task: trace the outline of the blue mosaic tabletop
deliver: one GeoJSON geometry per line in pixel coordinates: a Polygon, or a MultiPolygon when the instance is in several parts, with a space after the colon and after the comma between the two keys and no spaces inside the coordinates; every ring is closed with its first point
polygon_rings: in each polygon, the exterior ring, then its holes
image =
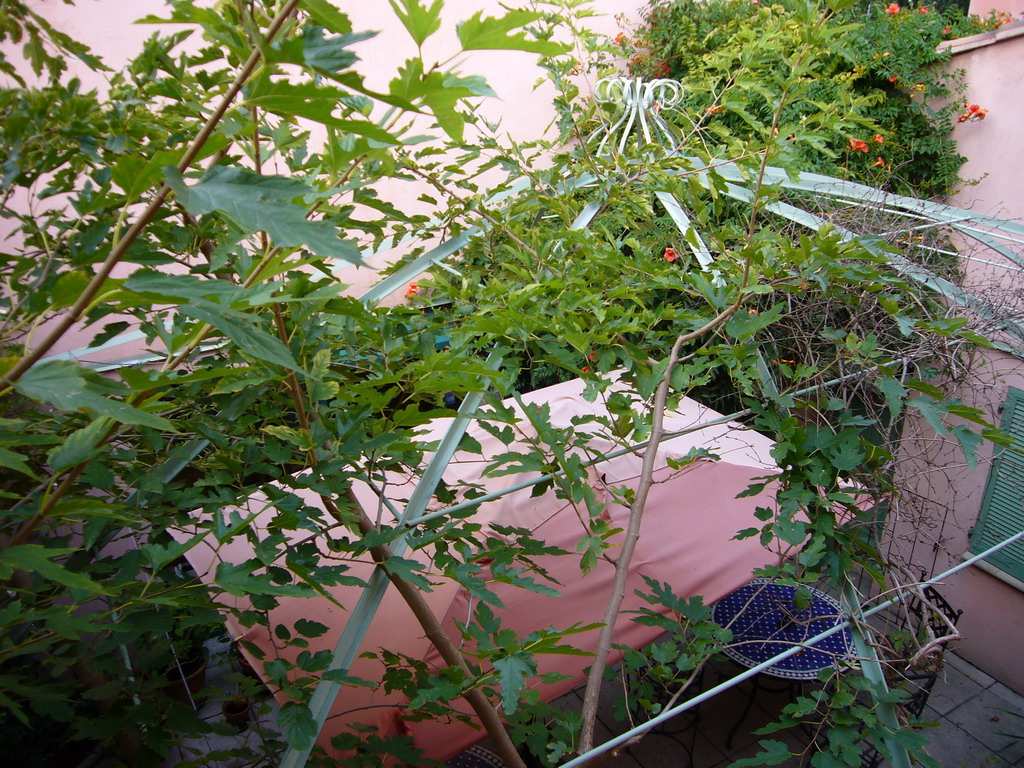
{"type": "MultiPolygon", "coordinates": [[[[797,587],[775,583],[768,579],[755,579],[719,601],[713,608],[713,619],[717,623],[733,632],[733,642],[724,652],[743,666],[752,668],[844,621],[846,617],[838,601],[818,590],[810,588],[810,603],[801,609],[794,604],[797,587]]],[[[853,656],[850,633],[848,628],[834,634],[764,670],[764,674],[784,679],[799,680],[816,679],[820,671],[836,666],[839,661],[853,656]]]]}
{"type": "Polygon", "coordinates": [[[504,768],[504,764],[497,755],[481,745],[474,745],[462,753],[448,760],[445,764],[446,768],[504,768]]]}

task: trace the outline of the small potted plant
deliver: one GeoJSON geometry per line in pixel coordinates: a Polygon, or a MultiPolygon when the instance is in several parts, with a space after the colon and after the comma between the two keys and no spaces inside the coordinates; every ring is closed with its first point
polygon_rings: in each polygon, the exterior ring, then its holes
{"type": "Polygon", "coordinates": [[[240,730],[246,726],[252,717],[252,701],[249,696],[239,693],[222,702],[221,708],[226,722],[235,728],[240,730]]]}

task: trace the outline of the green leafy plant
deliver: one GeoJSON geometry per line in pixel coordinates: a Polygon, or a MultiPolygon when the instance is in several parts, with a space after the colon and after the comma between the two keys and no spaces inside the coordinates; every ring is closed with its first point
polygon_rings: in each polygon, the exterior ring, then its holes
{"type": "MultiPolygon", "coordinates": [[[[823,76],[803,100],[790,100],[779,128],[789,140],[795,163],[801,168],[889,187],[898,192],[930,197],[947,195],[960,183],[959,170],[964,161],[949,133],[964,110],[962,73],[946,71],[951,53],[938,47],[941,42],[999,27],[1010,18],[1003,14],[984,19],[965,15],[955,3],[909,5],[856,2],[842,3],[826,23],[842,34],[824,57],[823,76]],[[821,104],[848,105],[850,122],[830,130],[808,121],[821,104]]],[[[629,58],[631,70],[642,76],[678,78],[686,87],[691,114],[706,113],[706,137],[713,142],[751,131],[750,116],[763,116],[780,89],[771,83],[776,61],[771,56],[743,61],[743,67],[759,81],[757,89],[735,89],[728,69],[710,69],[709,60],[744,49],[744,35],[753,34],[772,19],[793,19],[799,4],[717,0],[708,3],[679,0],[651,3],[643,25],[616,38],[616,44],[629,58]]],[[[786,46],[798,45],[799,27],[790,26],[786,46]]]]}
{"type": "MultiPolygon", "coordinates": [[[[474,101],[491,93],[483,80],[422,58],[423,44],[441,28],[440,3],[395,0],[393,8],[418,49],[380,93],[361,78],[353,45],[366,38],[327,0],[272,0],[204,6],[173,0],[167,19],[204,38],[192,54],[178,50],[186,32],[154,36],[102,96],[62,77],[64,61],[83,52],[18,3],[4,5],[4,34],[44,51],[28,57],[45,81],[0,91],[3,214],[16,227],[0,258],[0,461],[5,469],[0,527],[0,733],[15,743],[47,728],[66,746],[84,742],[124,764],[154,764],[182,740],[215,728],[164,692],[167,647],[223,618],[272,639],[270,653],[245,644],[283,706],[265,752],[286,751],[288,764],[306,763],[328,711],[310,704],[332,685],[380,687],[407,694],[422,716],[465,719],[464,697],[510,765],[522,766],[509,732],[551,761],[592,747],[596,697],[648,489],[665,411],[685,395],[734,404],[775,441],[782,490],[760,529],[738,533],[801,548],[780,572],[792,578],[841,580],[858,565],[882,581],[885,562],[864,530],[871,520],[848,487],[888,493],[891,445],[875,439],[909,402],[940,423],[947,414],[984,421],[892,361],[953,359],[974,337],[943,302],[890,267],[902,244],[845,236],[833,225],[797,232],[771,206],[800,200],[765,182],[768,166],[800,167],[786,135],[799,132],[797,146],[822,147],[868,122],[855,111],[872,98],[839,90],[827,105],[818,89],[843,78],[833,49],[846,32],[811,4],[765,13],[761,30],[736,35],[739,48],[702,57],[695,104],[728,112],[752,130],[745,134],[698,120],[684,132],[683,152],[654,158],[645,147],[598,158],[581,138],[601,116],[568,85],[581,60],[557,39],[587,14],[574,3],[470,18],[455,30],[462,51],[489,48],[539,53],[557,84],[563,143],[504,147],[474,115],[474,101]],[[533,433],[528,451],[494,457],[491,476],[529,472],[578,514],[582,530],[575,554],[557,550],[529,531],[474,522],[469,509],[407,525],[369,516],[354,496],[353,484],[418,470],[428,450],[415,432],[468,399],[482,425],[509,446],[514,418],[501,397],[577,376],[611,414],[556,429],[544,403],[522,409],[533,433]],[[581,717],[553,717],[533,686],[539,656],[570,653],[578,625],[541,628],[520,638],[496,619],[492,581],[552,594],[541,556],[577,557],[583,577],[607,557],[618,568],[581,717]],[[311,647],[329,628],[312,617],[284,623],[275,612],[283,599],[330,601],[330,586],[365,586],[352,567],[370,562],[401,596],[444,662],[434,665],[380,648],[390,668],[382,679],[358,680],[328,651],[311,647]],[[448,233],[465,237],[456,271],[417,271],[423,245],[388,270],[377,292],[407,289],[407,302],[388,308],[344,295],[336,271],[388,237],[434,237],[437,221],[384,202],[376,187],[390,178],[423,182],[448,233]],[[608,525],[585,463],[596,433],[649,461],[640,487],[604,489],[632,512],[625,532],[608,525]],[[51,354],[78,327],[92,336],[80,357],[139,336],[145,359],[102,370],[51,354]],[[448,633],[423,597],[435,578],[454,581],[477,601],[465,623],[448,633]],[[683,201],[715,257],[714,271],[702,269],[659,192],[683,201]],[[199,549],[213,553],[207,586],[167,570],[199,549]],[[718,150],[730,151],[751,197],[733,201],[718,150]],[[481,193],[480,173],[505,168],[500,206],[481,193]],[[815,389],[839,370],[860,372],[854,389],[815,389]],[[583,208],[599,213],[590,227],[574,226],[583,208]],[[614,371],[629,392],[607,391],[614,371]],[[225,555],[235,543],[245,559],[225,555]]],[[[356,724],[313,752],[321,764],[425,763],[408,736],[384,737],[356,724]]],[[[643,622],[701,610],[653,584],[643,622]]],[[[725,638],[694,614],[693,668],[725,638]]],[[[480,488],[439,485],[428,495],[442,504],[479,499],[480,488]]],[[[975,448],[981,438],[963,427],[963,443],[975,448]]],[[[697,452],[676,467],[715,457],[697,452]]]]}

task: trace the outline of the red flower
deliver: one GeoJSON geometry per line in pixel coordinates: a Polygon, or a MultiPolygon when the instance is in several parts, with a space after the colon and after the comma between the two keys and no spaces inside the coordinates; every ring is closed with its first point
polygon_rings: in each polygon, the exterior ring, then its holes
{"type": "Polygon", "coordinates": [[[944,27],[942,34],[946,35],[950,34],[951,29],[949,25],[948,25],[944,27]]]}
{"type": "Polygon", "coordinates": [[[987,114],[988,110],[982,108],[977,104],[972,104],[969,102],[965,102],[966,111],[959,116],[957,122],[962,123],[968,121],[979,121],[984,119],[987,114]]]}
{"type": "Polygon", "coordinates": [[[410,283],[407,289],[406,294],[407,297],[411,297],[416,295],[418,290],[418,284],[414,282],[410,283]]]}
{"type": "Polygon", "coordinates": [[[882,167],[882,168],[886,167],[886,163],[880,156],[876,158],[876,162],[870,167],[882,167]]]}
{"type": "Polygon", "coordinates": [[[894,15],[900,13],[900,7],[897,3],[892,3],[885,9],[885,13],[894,15]]]}
{"type": "Polygon", "coordinates": [[[626,44],[627,40],[626,35],[621,31],[614,39],[615,43],[621,46],[626,44]]]}
{"type": "Polygon", "coordinates": [[[591,369],[587,366],[583,366],[580,370],[584,373],[590,373],[591,369]]]}
{"type": "Polygon", "coordinates": [[[923,15],[927,14],[929,11],[928,7],[923,6],[919,8],[919,13],[923,15]]]}
{"type": "Polygon", "coordinates": [[[664,259],[669,262],[673,262],[678,259],[678,255],[672,246],[666,248],[663,254],[664,259]]]}
{"type": "Polygon", "coordinates": [[[873,141],[876,143],[880,144],[884,143],[884,137],[880,134],[876,134],[874,137],[873,141]]]}
{"type": "Polygon", "coordinates": [[[869,151],[868,145],[864,142],[860,140],[850,138],[852,139],[848,139],[849,143],[849,149],[852,151],[860,151],[866,153],[869,151]]]}
{"type": "Polygon", "coordinates": [[[896,83],[898,80],[898,76],[894,74],[895,75],[890,76],[889,81],[892,83],[896,83]]]}

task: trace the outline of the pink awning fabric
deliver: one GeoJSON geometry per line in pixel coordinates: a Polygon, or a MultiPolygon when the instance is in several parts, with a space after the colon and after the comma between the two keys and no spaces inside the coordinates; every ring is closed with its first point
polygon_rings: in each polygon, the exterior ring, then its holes
{"type": "MultiPolygon", "coordinates": [[[[646,588],[644,576],[670,584],[679,597],[701,595],[710,604],[747,582],[756,568],[779,561],[784,553],[761,547],[757,536],[735,541],[737,531],[762,525],[754,515],[755,507],[774,507],[774,483],[756,497],[736,498],[752,481],[778,472],[770,456],[772,441],[737,424],[722,423],[662,443],[647,505],[614,642],[638,648],[654,640],[660,631],[634,622],[629,612],[647,604],[634,593],[646,588]],[[717,458],[701,459],[676,471],[666,461],[685,457],[695,448],[704,448],[717,458]]],[[[500,582],[489,585],[505,607],[493,609],[503,626],[523,636],[540,629],[600,622],[614,577],[614,566],[601,559],[587,575],[580,572],[579,556],[543,556],[536,560],[560,583],[558,597],[543,595],[500,582]]],[[[482,737],[482,732],[460,723],[432,721],[407,722],[406,699],[384,693],[383,688],[344,687],[319,741],[330,752],[329,738],[355,723],[371,724],[380,734],[409,733],[430,758],[446,760],[482,737]]],[[[480,506],[472,522],[528,528],[547,543],[573,553],[585,530],[586,509],[578,511],[551,491],[532,499],[529,487],[480,506]]],[[[360,649],[365,653],[385,649],[441,667],[445,666],[396,592],[389,588],[360,649]]],[[[467,482],[490,492],[520,483],[529,475],[482,476],[493,457],[511,450],[525,453],[536,432],[525,418],[516,425],[517,440],[508,447],[474,422],[466,433],[479,442],[483,456],[459,451],[443,475],[452,489],[467,482]]],[[[309,651],[333,650],[361,591],[359,587],[330,587],[330,594],[344,609],[325,598],[284,599],[271,616],[271,623],[292,626],[299,618],[319,621],[331,630],[310,642],[309,651]]],[[[577,379],[523,395],[522,402],[549,405],[553,427],[573,428],[573,418],[609,415],[602,399],[589,403],[584,397],[585,382],[577,379]]],[[[604,515],[615,528],[625,529],[629,509],[615,502],[608,488],[636,485],[643,457],[631,453],[593,466],[590,479],[599,499],[608,502],[604,515]]],[[[457,583],[431,570],[429,557],[423,552],[403,555],[423,562],[434,587],[425,597],[454,639],[461,638],[456,622],[465,623],[472,614],[475,599],[457,583]]],[[[590,657],[557,655],[539,658],[539,673],[558,672],[569,677],[555,684],[532,683],[546,700],[556,697],[582,683],[590,657]]],[[[211,576],[219,559],[239,563],[252,556],[251,545],[238,541],[217,550],[199,546],[188,554],[198,572],[211,576]]],[[[685,398],[666,419],[666,432],[689,429],[720,418],[720,414],[685,398]]],[[[264,627],[246,628],[229,619],[231,633],[259,646],[269,660],[283,656],[293,660],[297,651],[281,651],[264,627]]],[[[384,492],[401,512],[415,485],[415,478],[390,475],[384,492]]],[[[385,669],[378,659],[359,658],[350,669],[350,675],[379,682],[385,669]]],[[[355,492],[371,518],[393,519],[370,488],[362,485],[355,492]]],[[[567,639],[575,647],[591,651],[597,646],[597,629],[567,639]]],[[[424,443],[439,440],[450,426],[451,419],[437,419],[423,436],[424,443]]],[[[587,443],[595,456],[618,447],[608,437],[594,436],[587,443]]],[[[254,496],[243,511],[260,514],[255,525],[268,514],[265,498],[254,496]]],[[[353,562],[349,574],[367,579],[374,567],[366,562],[353,562]]],[[[597,433],[598,425],[584,422],[575,429],[597,433]]],[[[611,538],[613,559],[622,538],[621,532],[611,538]]],[[[309,493],[305,501],[319,507],[319,500],[309,493]]],[[[461,700],[455,704],[464,713],[472,710],[461,700]]],[[[523,414],[514,400],[504,404],[523,414]]]]}

